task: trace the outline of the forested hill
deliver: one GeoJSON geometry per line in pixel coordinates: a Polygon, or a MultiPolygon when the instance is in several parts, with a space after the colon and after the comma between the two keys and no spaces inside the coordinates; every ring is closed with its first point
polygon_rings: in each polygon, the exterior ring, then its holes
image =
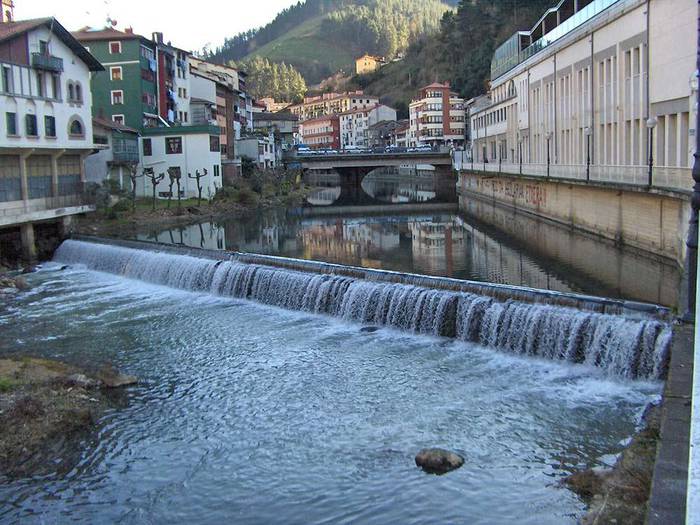
{"type": "Polygon", "coordinates": [[[356,57],[366,52],[391,58],[405,50],[412,41],[438,30],[442,16],[457,4],[459,0],[306,0],[284,10],[271,22],[263,27],[240,34],[226,40],[220,48],[205,53],[206,58],[220,63],[237,62],[257,56],[266,58],[273,62],[284,62],[293,66],[303,74],[307,82],[315,83],[340,70],[351,72],[356,57]]]}
{"type": "Polygon", "coordinates": [[[384,97],[384,101],[397,107],[402,115],[407,114],[407,105],[419,88],[435,81],[449,81],[454,89],[467,99],[485,93],[490,75],[490,64],[495,48],[517,31],[530,29],[554,2],[553,0],[462,0],[456,12],[447,14],[442,20],[439,31],[421,38],[410,46],[403,60],[387,65],[374,74],[353,79],[346,88],[363,88],[370,94],[384,97]]]}

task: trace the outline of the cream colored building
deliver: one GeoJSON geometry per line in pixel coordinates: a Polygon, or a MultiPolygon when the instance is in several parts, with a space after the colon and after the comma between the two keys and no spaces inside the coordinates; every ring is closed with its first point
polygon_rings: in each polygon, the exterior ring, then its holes
{"type": "Polygon", "coordinates": [[[356,74],[359,75],[371,73],[379,69],[383,63],[383,59],[379,57],[374,56],[367,54],[355,59],[355,66],[356,74]]]}
{"type": "Polygon", "coordinates": [[[698,6],[693,0],[563,0],[546,12],[532,30],[517,33],[496,50],[492,64],[490,103],[470,111],[471,153],[479,170],[545,175],[647,184],[651,156],[653,181],[655,185],[688,189],[693,185],[690,171],[693,151],[696,49],[698,6]]]}
{"type": "Polygon", "coordinates": [[[326,93],[319,96],[305,97],[303,102],[289,107],[289,111],[299,117],[300,122],[314,118],[342,113],[358,109],[367,109],[376,106],[379,102],[379,98],[374,96],[366,95],[362,90],[340,93],[326,93]]]}

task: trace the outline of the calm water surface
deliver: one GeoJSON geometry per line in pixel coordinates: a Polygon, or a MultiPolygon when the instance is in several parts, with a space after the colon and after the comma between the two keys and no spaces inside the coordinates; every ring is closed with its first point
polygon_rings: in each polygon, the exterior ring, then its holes
{"type": "Polygon", "coordinates": [[[630,434],[645,403],[659,394],[659,384],[612,381],[585,367],[505,356],[481,347],[384,330],[362,334],[359,326],[324,317],[279,310],[246,302],[177,291],[77,268],[63,271],[45,270],[29,277],[34,289],[0,304],[0,355],[30,353],[77,362],[110,361],[143,381],[129,392],[129,407],[107,414],[99,423],[99,438],[89,446],[78,467],[62,479],[52,476],[36,480],[0,481],[0,522],[45,523],[336,523],[513,523],[550,524],[575,523],[584,506],[557,482],[573,468],[608,461],[630,434]],[[464,468],[442,477],[426,475],[414,466],[413,457],[424,446],[445,446],[465,456],[464,468]]]}

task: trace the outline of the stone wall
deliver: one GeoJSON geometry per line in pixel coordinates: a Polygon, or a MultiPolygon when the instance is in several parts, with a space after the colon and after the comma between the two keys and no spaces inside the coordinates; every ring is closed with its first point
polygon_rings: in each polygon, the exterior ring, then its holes
{"type": "Polygon", "coordinates": [[[680,192],[614,184],[588,184],[576,181],[539,178],[501,174],[490,174],[462,171],[459,176],[460,208],[465,209],[469,200],[475,198],[505,206],[538,216],[578,230],[597,235],[623,245],[630,246],[674,261],[680,266],[684,265],[686,250],[685,242],[690,214],[690,196],[680,192]]]}

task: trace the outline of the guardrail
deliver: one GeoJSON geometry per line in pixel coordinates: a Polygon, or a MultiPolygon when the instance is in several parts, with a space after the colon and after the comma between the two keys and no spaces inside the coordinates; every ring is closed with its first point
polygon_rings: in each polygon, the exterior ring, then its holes
{"type": "Polygon", "coordinates": [[[0,223],[6,224],[12,223],[14,218],[42,212],[94,205],[96,201],[96,196],[91,192],[81,189],[78,193],[67,195],[63,195],[24,200],[5,202],[0,202],[0,223]]]}
{"type": "MultiPolygon", "coordinates": [[[[597,182],[624,184],[649,187],[649,166],[641,166],[591,165],[588,169],[586,165],[574,165],[527,163],[520,164],[500,162],[472,162],[466,158],[466,152],[454,152],[453,157],[453,166],[457,171],[464,170],[489,173],[517,175],[546,178],[570,179],[585,182],[597,182]]],[[[690,168],[658,166],[653,166],[651,173],[652,187],[684,191],[692,191],[693,180],[690,168]]]]}

